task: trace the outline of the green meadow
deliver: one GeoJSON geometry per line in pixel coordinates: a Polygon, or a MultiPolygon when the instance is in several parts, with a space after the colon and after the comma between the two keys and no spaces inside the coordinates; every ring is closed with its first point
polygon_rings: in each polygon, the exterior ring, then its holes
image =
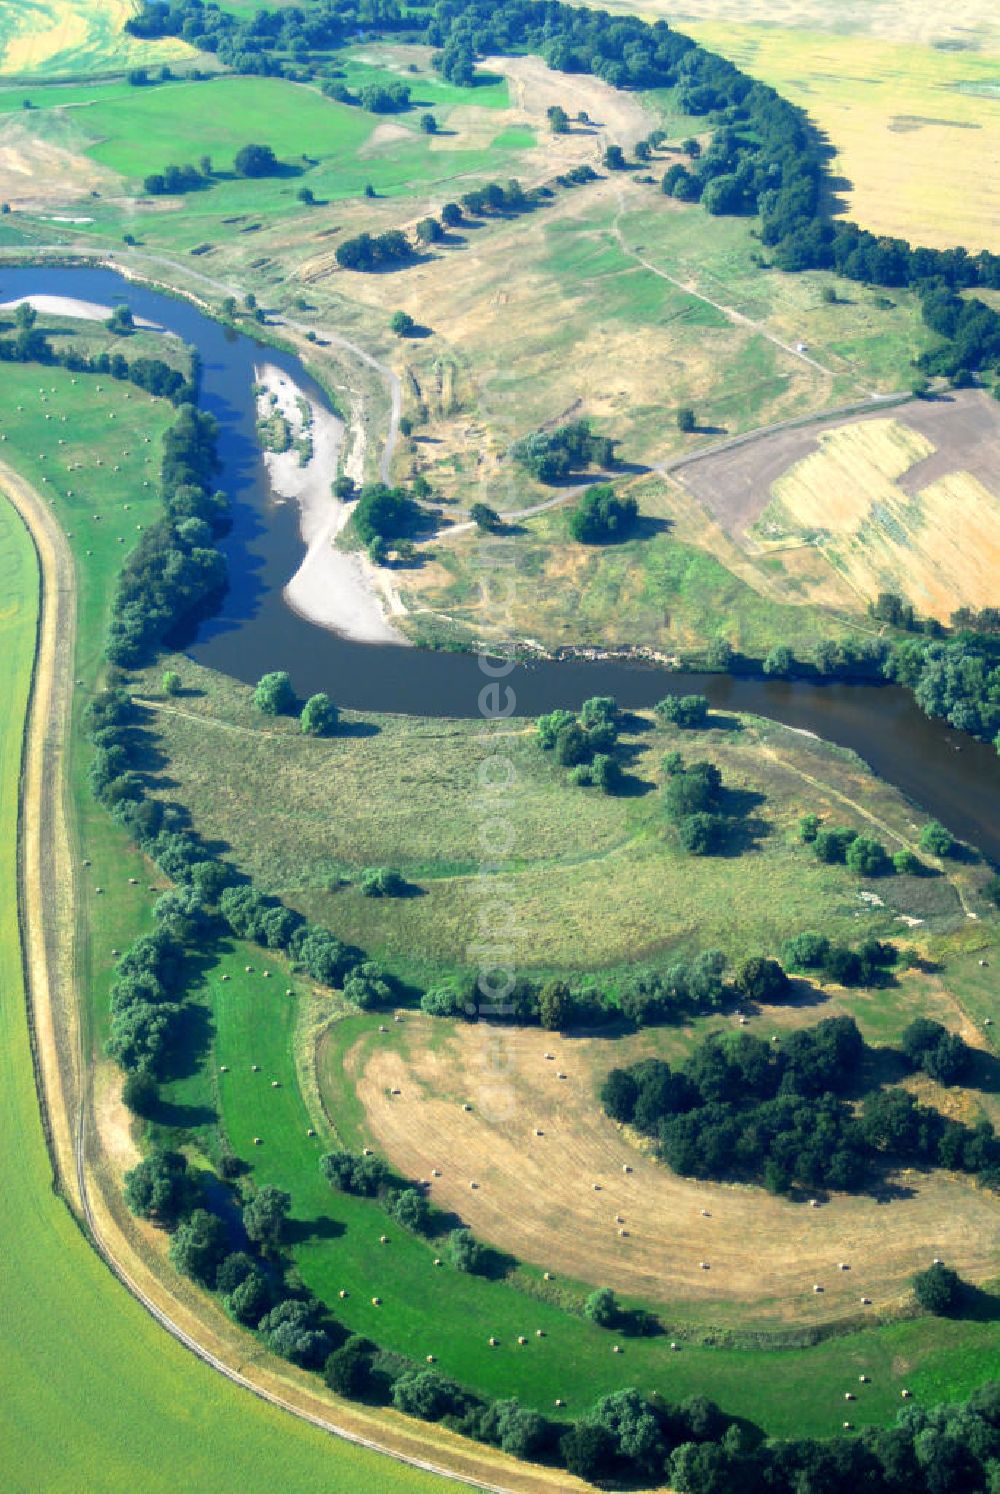
{"type": "MultiPolygon", "coordinates": [[[[7,1141],[0,1156],[0,1250],[5,1265],[0,1280],[0,1446],[0,1476],[7,1490],[175,1490],[181,1477],[188,1488],[241,1491],[273,1482],[304,1490],[327,1490],[332,1483],[394,1493],[436,1487],[436,1480],[332,1439],[232,1387],[172,1340],[114,1280],[53,1190],[31,1065],[15,900],[10,894],[0,904],[0,1126],[7,1141]]],[[[0,633],[7,693],[0,724],[0,865],[8,892],[15,886],[17,808],[23,720],[34,653],[39,578],[33,547],[20,518],[4,499],[0,504],[0,633]]]]}

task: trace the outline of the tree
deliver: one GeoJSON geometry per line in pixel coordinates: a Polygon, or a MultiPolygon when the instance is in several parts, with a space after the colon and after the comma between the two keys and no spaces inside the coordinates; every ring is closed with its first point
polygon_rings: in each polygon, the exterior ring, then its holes
{"type": "Polygon", "coordinates": [[[265,1254],[272,1255],[278,1253],[283,1240],[286,1221],[291,1207],[291,1195],[271,1185],[265,1185],[247,1201],[243,1209],[243,1224],[249,1239],[260,1246],[265,1254]]]}
{"type": "Polygon", "coordinates": [[[390,868],[368,868],[362,873],[360,887],[363,894],[369,897],[401,897],[407,892],[407,883],[399,872],[390,868]]]}
{"type": "Polygon", "coordinates": [[[424,1194],[416,1188],[406,1188],[399,1193],[392,1206],[392,1215],[400,1225],[416,1233],[426,1234],[430,1219],[430,1206],[424,1194]]]}
{"type": "Polygon", "coordinates": [[[943,858],[953,855],[956,843],[954,838],[946,828],[935,819],[925,824],[920,833],[919,842],[921,849],[937,857],[943,858]]]}
{"type": "Polygon", "coordinates": [[[301,712],[300,722],[303,733],[312,736],[320,737],[332,735],[336,730],[338,722],[338,710],[327,694],[320,692],[308,698],[301,712]]]}
{"type": "Polygon", "coordinates": [[[780,964],[775,960],[759,956],[753,956],[743,961],[737,969],[733,982],[736,989],[746,998],[762,1004],[781,1000],[788,992],[788,978],[780,964]]]}
{"type": "Polygon", "coordinates": [[[540,1449],[544,1442],[549,1428],[545,1419],[536,1412],[522,1406],[515,1398],[494,1402],[483,1411],[480,1420],[479,1436],[513,1456],[524,1459],[529,1458],[540,1449]]]}
{"type": "Polygon", "coordinates": [[[498,512],[490,506],[482,502],[475,502],[470,506],[469,517],[481,532],[501,532],[505,526],[498,512]]]}
{"type": "Polygon", "coordinates": [[[694,694],[680,696],[671,694],[666,696],[654,706],[655,713],[660,720],[685,728],[693,729],[702,727],[706,724],[709,710],[709,702],[706,696],[694,694]]]}
{"type": "Polygon", "coordinates": [[[488,1248],[478,1242],[468,1228],[458,1228],[451,1231],[448,1237],[447,1251],[450,1262],[457,1269],[467,1273],[476,1274],[482,1270],[488,1257],[488,1248]]]}
{"type": "Polygon", "coordinates": [[[171,1240],[169,1251],[170,1259],[175,1268],[206,1287],[215,1287],[218,1268],[226,1254],[227,1233],[224,1223],[218,1216],[203,1209],[195,1209],[188,1218],[180,1223],[171,1240]]]}
{"type": "Polygon", "coordinates": [[[555,134],[566,134],[569,129],[569,120],[566,112],[560,105],[552,105],[547,110],[547,115],[551,132],[555,134]]]}
{"type": "Polygon", "coordinates": [[[441,221],[448,227],[454,228],[463,223],[463,215],[461,207],[457,203],[449,202],[442,207],[440,214],[441,221]]]}
{"type": "Polygon", "coordinates": [[[435,134],[438,128],[435,116],[428,112],[420,115],[420,127],[423,132],[429,134],[435,134]]]}
{"type": "Polygon", "coordinates": [[[127,1074],[123,1085],[122,1099],[127,1108],[137,1115],[148,1118],[155,1112],[159,1102],[159,1087],[153,1075],[146,1070],[139,1069],[127,1074]]]}
{"type": "Polygon", "coordinates": [[[601,1327],[612,1327],[618,1323],[621,1313],[614,1291],[608,1287],[594,1290],[587,1298],[584,1304],[584,1315],[592,1322],[601,1327]]]}
{"type": "Polygon", "coordinates": [[[410,336],[416,325],[414,318],[403,310],[397,310],[391,315],[390,326],[394,334],[401,338],[410,336]]]}
{"type": "Polygon", "coordinates": [[[920,875],[924,869],[923,864],[913,852],[906,848],[902,848],[894,853],[892,859],[894,868],[897,874],[904,875],[920,875]]]}
{"type": "Polygon", "coordinates": [[[927,1311],[935,1315],[945,1315],[954,1309],[960,1296],[962,1284],[959,1276],[954,1270],[940,1263],[934,1263],[926,1270],[915,1275],[912,1279],[914,1294],[919,1304],[927,1311]]]}
{"type": "Polygon", "coordinates": [[[807,813],[801,817],[799,824],[799,837],[802,842],[809,844],[814,843],[818,835],[821,823],[819,816],[814,813],[807,813]]]}
{"type": "Polygon", "coordinates": [[[677,410],[676,417],[676,423],[679,430],[683,433],[691,433],[695,431],[696,427],[696,420],[695,411],[690,407],[682,407],[677,410]]]}
{"type": "Polygon", "coordinates": [[[243,1251],[238,1251],[226,1255],[218,1266],[216,1274],[216,1289],[225,1294],[230,1293],[258,1268],[254,1257],[243,1251]]]}
{"type": "Polygon", "coordinates": [[[248,144],[238,151],[234,160],[234,168],[238,175],[249,178],[256,178],[275,174],[279,169],[279,164],[270,145],[248,144]]]}
{"type": "Polygon", "coordinates": [[[181,676],[175,671],[171,670],[166,670],[162,677],[162,687],[163,693],[169,697],[175,697],[180,694],[182,686],[181,676]]]}
{"type": "Polygon", "coordinates": [[[271,1305],[271,1292],[267,1280],[259,1270],[254,1268],[224,1296],[224,1306],[231,1316],[237,1321],[247,1326],[256,1326],[271,1305]]]}
{"type": "Polygon", "coordinates": [[[581,543],[596,544],[625,537],[634,526],[639,511],[635,497],[618,498],[610,484],[598,484],[590,487],[583,493],[570,517],[569,528],[572,538],[581,543]]]}
{"type": "Polygon", "coordinates": [[[539,1019],[542,1026],[548,1030],[557,1031],[562,1029],[571,1019],[573,1007],[572,996],[569,986],[565,982],[555,979],[545,982],[539,993],[539,1019]]]}
{"type": "Polygon", "coordinates": [[[303,186],[298,189],[296,193],[296,197],[298,201],[306,205],[312,205],[316,202],[313,190],[307,186],[303,186]]]}
{"type": "Polygon", "coordinates": [[[728,670],[731,666],[735,655],[735,650],[727,638],[720,636],[715,638],[709,643],[706,653],[706,661],[710,669],[728,670]]]}
{"type": "Polygon", "coordinates": [[[351,1335],[342,1346],[329,1355],[324,1366],[323,1376],[326,1383],[335,1393],[351,1399],[358,1399],[363,1395],[369,1381],[371,1341],[357,1335],[351,1335]]]}
{"type": "Polygon", "coordinates": [[[273,671],[262,676],[255,689],[253,697],[254,705],[265,714],[273,716],[289,713],[293,710],[296,703],[295,695],[288,672],[283,671],[273,671]]]}
{"type": "Polygon", "coordinates": [[[677,823],[677,831],[681,844],[685,850],[694,855],[710,855],[721,848],[725,840],[727,825],[725,818],[712,812],[701,811],[681,817],[677,823]]]}
{"type": "Polygon", "coordinates": [[[577,1477],[590,1482],[595,1482],[610,1469],[615,1450],[614,1439],[604,1428],[587,1422],[580,1422],[561,1437],[559,1445],[561,1457],[568,1471],[577,1477]]]}
{"type": "Polygon", "coordinates": [[[339,474],[331,485],[333,495],[343,502],[352,501],[356,495],[356,486],[354,480],[346,474],[339,474]]]}
{"type": "Polygon", "coordinates": [[[787,676],[793,668],[794,658],[791,649],[784,645],[778,645],[770,650],[763,661],[763,672],[769,676],[787,676]]]}
{"type": "Polygon", "coordinates": [[[129,1209],[139,1217],[152,1219],[167,1227],[171,1227],[192,1207],[197,1196],[197,1184],[189,1172],[186,1158],[180,1153],[158,1149],[151,1152],[124,1176],[124,1196],[129,1209]]]}
{"type": "Polygon", "coordinates": [[[315,1309],[311,1304],[295,1299],[285,1299],[262,1318],[258,1326],[271,1350],[302,1366],[313,1366],[326,1359],[330,1348],[327,1332],[315,1325],[315,1309]]]}
{"type": "Polygon", "coordinates": [[[325,1154],[320,1160],[320,1171],[331,1187],[359,1196],[375,1197],[387,1176],[386,1166],[380,1159],[372,1155],[355,1155],[345,1151],[325,1154]]]}
{"type": "Polygon", "coordinates": [[[851,843],[847,849],[845,857],[846,864],[850,870],[862,876],[873,877],[884,875],[890,869],[891,863],[883,843],[872,837],[858,835],[851,843]]]}
{"type": "Polygon", "coordinates": [[[621,785],[622,777],[620,766],[617,760],[613,755],[606,753],[596,753],[590,765],[591,781],[606,794],[614,794],[621,785]]]}
{"type": "Polygon", "coordinates": [[[617,171],[627,169],[627,163],[622,148],[618,145],[612,144],[607,147],[604,153],[603,162],[606,169],[617,171]]]}
{"type": "Polygon", "coordinates": [[[448,1414],[460,1414],[468,1404],[468,1395],[454,1382],[447,1379],[431,1369],[415,1369],[406,1371],[393,1383],[392,1400],[396,1409],[426,1421],[437,1421],[448,1414]]]}

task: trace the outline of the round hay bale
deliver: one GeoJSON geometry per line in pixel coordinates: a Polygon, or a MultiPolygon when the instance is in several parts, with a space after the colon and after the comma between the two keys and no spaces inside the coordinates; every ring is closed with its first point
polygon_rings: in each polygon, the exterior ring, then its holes
{"type": "Polygon", "coordinates": [[[499,1341],[495,1336],[490,1336],[488,1340],[489,1347],[498,1347],[499,1341]]]}
{"type": "Polygon", "coordinates": [[[287,988],[285,992],[286,997],[290,997],[294,996],[294,990],[291,988],[287,988]]]}
{"type": "Polygon", "coordinates": [[[260,1068],[258,1064],[255,1063],[251,1065],[251,1072],[259,1072],[260,1068]]]}
{"type": "Polygon", "coordinates": [[[472,1105],[466,1101],[462,1106],[463,1112],[472,1112],[472,1105]]]}
{"type": "Polygon", "coordinates": [[[346,1299],[348,1295],[347,1289],[339,1289],[338,1295],[340,1299],[346,1299]]]}
{"type": "Polygon", "coordinates": [[[434,1266],[437,1267],[441,1266],[443,1263],[441,1258],[434,1258],[433,1263],[434,1266]]]}
{"type": "Polygon", "coordinates": [[[670,1346],[671,1351],[679,1351],[680,1345],[675,1341],[671,1341],[670,1346]]]}
{"type": "Polygon", "coordinates": [[[552,1273],[546,1270],[543,1274],[543,1280],[548,1281],[552,1279],[552,1273]]]}
{"type": "Polygon", "coordinates": [[[557,1397],[554,1402],[554,1403],[557,1408],[565,1406],[565,1401],[562,1397],[557,1397]]]}
{"type": "Polygon", "coordinates": [[[541,1137],[544,1135],[544,1131],[539,1128],[535,1128],[534,1133],[536,1137],[541,1137]]]}
{"type": "Polygon", "coordinates": [[[844,1397],[845,1401],[852,1401],[856,1398],[853,1392],[845,1392],[844,1397]]]}
{"type": "Polygon", "coordinates": [[[231,976],[227,973],[226,973],[221,976],[221,982],[227,982],[231,980],[231,976]]]}
{"type": "Polygon", "coordinates": [[[307,1130],[307,1136],[311,1138],[316,1136],[316,1132],[314,1128],[310,1127],[307,1130]]]}
{"type": "Polygon", "coordinates": [[[432,1177],[442,1177],[441,1169],[437,1168],[432,1168],[431,1173],[432,1177]]]}
{"type": "Polygon", "coordinates": [[[363,1155],[368,1156],[373,1154],[373,1151],[371,1147],[365,1146],[363,1149],[363,1155]]]}
{"type": "Polygon", "coordinates": [[[858,1378],[859,1378],[859,1383],[864,1384],[869,1383],[869,1377],[865,1374],[860,1374],[858,1378]]]}
{"type": "Polygon", "coordinates": [[[632,1166],[628,1164],[623,1164],[622,1169],[623,1174],[630,1174],[633,1170],[632,1166]]]}
{"type": "Polygon", "coordinates": [[[435,1361],[435,1357],[432,1353],[425,1356],[425,1362],[432,1365],[435,1361]]]}
{"type": "Polygon", "coordinates": [[[225,1073],[229,1072],[229,1066],[224,1064],[220,1066],[220,1072],[225,1073]]]}
{"type": "Polygon", "coordinates": [[[516,1338],[519,1345],[524,1345],[527,1343],[527,1339],[525,1335],[520,1335],[516,1338]]]}
{"type": "Polygon", "coordinates": [[[540,1329],[535,1329],[535,1336],[539,1338],[545,1337],[544,1330],[540,1329]]]}
{"type": "Polygon", "coordinates": [[[821,1294],[824,1290],[823,1286],[819,1284],[813,1284],[812,1291],[813,1289],[814,1294],[821,1294]]]}
{"type": "Polygon", "coordinates": [[[911,1394],[910,1390],[905,1388],[900,1391],[901,1398],[906,1399],[911,1398],[911,1394]]]}
{"type": "Polygon", "coordinates": [[[248,964],[245,967],[245,973],[252,973],[253,969],[252,965],[248,964]]]}
{"type": "Polygon", "coordinates": [[[710,1264],[706,1261],[701,1261],[699,1264],[701,1270],[710,1270],[710,1264]]]}
{"type": "Polygon", "coordinates": [[[371,1300],[373,1306],[380,1306],[382,1298],[375,1296],[371,1300]]]}
{"type": "Polygon", "coordinates": [[[862,1296],[860,1300],[862,1305],[871,1305],[871,1299],[866,1296],[862,1296]]]}
{"type": "Polygon", "coordinates": [[[479,1185],[477,1181],[470,1181],[469,1185],[470,1189],[474,1190],[478,1189],[479,1185]]]}
{"type": "Polygon", "coordinates": [[[618,1230],[619,1237],[624,1238],[629,1238],[629,1232],[626,1228],[622,1228],[618,1230]]]}
{"type": "Polygon", "coordinates": [[[275,1089],[280,1087],[280,1082],[276,1080],[271,1080],[271,1088],[275,1089]]]}
{"type": "Polygon", "coordinates": [[[621,1354],[622,1350],[620,1346],[616,1344],[613,1346],[612,1351],[615,1354],[621,1354]]]}
{"type": "Polygon", "coordinates": [[[262,1138],[258,1137],[253,1137],[253,1145],[258,1146],[262,1144],[262,1138]]]}
{"type": "Polygon", "coordinates": [[[379,1244],[386,1245],[389,1241],[387,1235],[381,1234],[379,1238],[379,1244]]]}

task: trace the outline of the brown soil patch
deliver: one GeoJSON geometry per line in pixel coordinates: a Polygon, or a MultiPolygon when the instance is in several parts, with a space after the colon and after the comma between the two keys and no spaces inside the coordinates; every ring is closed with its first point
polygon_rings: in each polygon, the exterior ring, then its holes
{"type": "Polygon", "coordinates": [[[826,417],[793,429],[778,430],[752,439],[730,449],[696,458],[677,471],[678,480],[704,504],[730,534],[741,540],[760,516],[770,499],[772,485],[798,462],[819,449],[819,435],[845,425],[890,418],[928,438],[936,451],[913,464],[899,479],[899,485],[911,495],[951,472],[967,471],[988,487],[995,485],[1000,465],[1000,407],[980,390],[962,390],[939,399],[878,408],[859,415],[826,417]]]}
{"type": "Polygon", "coordinates": [[[363,1063],[358,1048],[347,1058],[374,1137],[404,1175],[431,1178],[435,1204],[458,1212],[478,1235],[534,1264],[650,1299],[729,1303],[766,1310],[781,1320],[824,1319],[855,1311],[861,1293],[880,1303],[899,1296],[912,1272],[938,1253],[975,1280],[996,1272],[997,1207],[993,1197],[954,1177],[907,1174],[893,1199],[879,1204],[867,1197],[838,1196],[819,1210],[771,1197],[758,1189],[682,1180],[643,1154],[601,1110],[594,1091],[607,1068],[639,1056],[643,1037],[618,1043],[519,1029],[460,1027],[443,1043],[429,1044],[433,1018],[407,1019],[407,1053],[378,1049],[363,1063]]]}
{"type": "Polygon", "coordinates": [[[52,205],[61,206],[89,195],[93,189],[106,189],[117,184],[118,179],[98,166],[81,152],[54,140],[39,138],[16,116],[8,116],[0,122],[0,199],[10,203],[13,210],[32,211],[52,205]]]}

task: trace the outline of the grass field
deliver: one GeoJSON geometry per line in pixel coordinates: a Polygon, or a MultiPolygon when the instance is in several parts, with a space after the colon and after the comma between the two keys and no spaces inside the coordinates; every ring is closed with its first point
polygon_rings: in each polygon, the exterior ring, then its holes
{"type": "Polygon", "coordinates": [[[51,1188],[51,1172],[40,1125],[29,1048],[14,896],[18,782],[22,725],[34,649],[38,580],[33,547],[20,520],[4,499],[0,504],[0,630],[8,692],[0,722],[0,856],[8,894],[0,904],[0,1122],[8,1139],[0,1166],[4,1205],[0,1220],[0,1245],[5,1263],[0,1292],[2,1482],[9,1491],[72,1489],[175,1489],[179,1467],[190,1487],[243,1490],[281,1479],[301,1489],[328,1489],[331,1478],[391,1493],[437,1487],[434,1480],[332,1440],[234,1389],[171,1340],[109,1275],[51,1188]]]}
{"type": "Polygon", "coordinates": [[[122,71],[130,66],[185,62],[195,58],[194,50],[178,39],[167,38],[151,42],[138,41],[124,33],[124,22],[138,9],[135,0],[0,0],[0,76],[46,80],[122,71]]]}
{"type": "MultiPolygon", "coordinates": [[[[877,886],[885,907],[869,907],[858,895],[861,885],[841,867],[823,867],[796,839],[797,818],[808,809],[863,827],[867,810],[893,849],[914,838],[914,811],[894,790],[872,778],[855,758],[767,723],[693,734],[654,728],[643,718],[626,735],[627,791],[613,798],[574,788],[534,740],[531,726],[516,724],[500,741],[517,774],[504,808],[514,832],[512,884],[519,963],[526,968],[583,970],[674,958],[678,952],[717,945],[735,956],[746,949],[775,949],[784,936],[818,921],[841,938],[894,927],[899,913],[927,920],[927,931],[952,927],[963,915],[948,878],[890,878],[877,886]],[[659,801],[660,759],[672,747],[717,760],[747,829],[743,854],[693,859],[681,851],[663,822],[659,801]]],[[[482,753],[474,723],[394,717],[352,718],[345,734],[325,741],[303,738],[296,721],[264,721],[250,706],[250,691],[181,659],[176,665],[190,693],[176,701],[163,701],[155,675],[140,687],[152,705],[147,717],[152,748],[168,762],[166,794],[186,802],[201,833],[224,844],[260,885],[277,892],[406,974],[463,964],[480,897],[475,846],[480,805],[472,786],[482,753]],[[400,899],[367,899],[356,884],[365,866],[396,866],[420,891],[400,899]],[[256,789],[261,781],[272,785],[265,800],[256,789]]]]}
{"type": "MultiPolygon", "coordinates": [[[[432,1266],[439,1243],[423,1241],[394,1226],[374,1203],[329,1191],[315,1165],[330,1136],[329,1127],[302,1101],[293,1049],[296,1045],[296,1003],[283,997],[284,974],[275,960],[237,946],[219,956],[196,993],[213,1025],[212,1045],[200,1055],[204,1077],[198,1090],[190,1078],[177,1097],[186,1105],[211,1103],[237,1154],[247,1159],[256,1181],[290,1188],[293,1196],[293,1256],[304,1280],[348,1326],[417,1359],[433,1351],[442,1371],[491,1394],[513,1394],[544,1409],[559,1395],[567,1400],[567,1415],[577,1414],[597,1395],[625,1382],[657,1390],[671,1400],[696,1391],[713,1396],[730,1409],[758,1420],[775,1434],[833,1434],[842,1416],[842,1386],[855,1383],[860,1369],[872,1375],[871,1394],[858,1409],[859,1424],[892,1416],[901,1383],[950,1397],[964,1394],[980,1377],[994,1337],[992,1324],[921,1319],[866,1329],[807,1350],[769,1351],[711,1348],[697,1342],[703,1327],[733,1320],[722,1302],[696,1315],[672,1301],[666,1317],[688,1341],[683,1354],[671,1355],[665,1339],[629,1340],[623,1360],[611,1355],[612,1338],[577,1315],[585,1288],[562,1276],[544,1284],[539,1267],[519,1269],[512,1281],[490,1281],[432,1266]],[[491,1332],[502,1341],[494,1352],[485,1346],[491,1332]],[[515,1342],[521,1332],[530,1339],[524,1348],[515,1342]]],[[[350,1018],[349,1038],[377,1041],[377,1018],[350,1018]]],[[[334,1124],[339,1126],[340,1087],[332,1094],[334,1124]]],[[[360,1133],[344,1130],[349,1145],[360,1133]]],[[[736,1325],[746,1319],[737,1306],[736,1325]]],[[[187,1133],[197,1141],[197,1123],[187,1133]]]]}
{"type": "MultiPolygon", "coordinates": [[[[996,1277],[1000,1264],[995,1242],[999,1208],[994,1196],[957,1177],[907,1174],[908,1197],[836,1196],[820,1212],[750,1189],[679,1178],[636,1146],[601,1110],[595,1096],[608,1069],[654,1055],[676,1062],[707,1032],[733,1030],[733,1015],[611,1038],[520,1029],[506,1033],[414,1015],[387,1035],[353,1021],[333,1023],[321,1046],[321,1080],[331,1113],[352,1118],[349,1096],[356,1093],[364,1119],[349,1130],[351,1141],[372,1140],[406,1176],[434,1177],[430,1191],[439,1207],[460,1212],[479,1236],[558,1273],[669,1303],[668,1312],[758,1327],[863,1318],[858,1299],[865,1293],[883,1311],[905,1294],[910,1276],[935,1252],[973,1279],[996,1277]],[[502,1075],[486,1066],[492,1050],[504,1055],[502,1075]],[[852,1270],[830,1274],[831,1263],[847,1259],[852,1270]],[[624,1239],[615,1224],[619,1213],[629,1232],[624,1239]],[[466,1096],[474,1102],[471,1115],[458,1104],[466,1096]],[[825,1284],[821,1297],[811,1292],[814,1281],[825,1284]],[[711,1272],[698,1268],[707,1254],[711,1272]]],[[[781,1034],[833,1015],[855,1015],[869,1040],[894,1042],[915,1012],[934,1017],[984,1042],[945,993],[924,976],[908,979],[889,992],[808,991],[799,1002],[763,1011],[751,1025],[758,1035],[781,1034]]],[[[981,1078],[988,1087],[922,1095],[971,1121],[999,1111],[985,1054],[981,1078]]]]}

